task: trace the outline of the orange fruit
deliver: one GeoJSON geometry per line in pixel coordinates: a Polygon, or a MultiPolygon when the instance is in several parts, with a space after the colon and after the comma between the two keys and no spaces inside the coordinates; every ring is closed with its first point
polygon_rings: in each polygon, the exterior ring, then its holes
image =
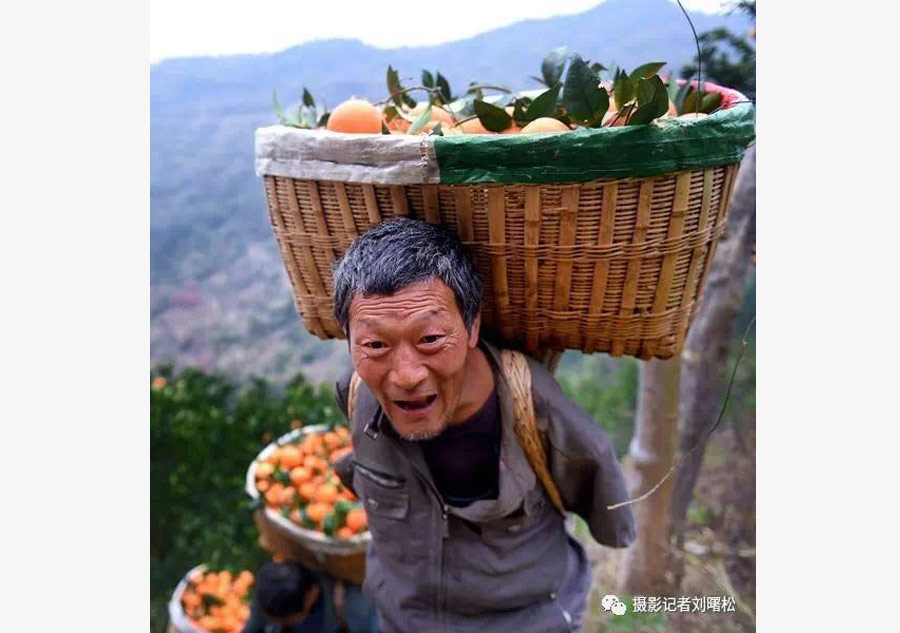
{"type": "Polygon", "coordinates": [[[272,484],[265,492],[265,499],[268,505],[275,506],[281,504],[284,497],[284,486],[277,482],[272,484]]]}
{"type": "Polygon", "coordinates": [[[335,429],[335,433],[339,435],[343,440],[350,441],[350,433],[348,427],[340,426],[335,429]]]}
{"type": "Polygon", "coordinates": [[[323,436],[316,434],[314,435],[307,435],[304,439],[300,446],[301,452],[308,454],[314,454],[319,452],[323,449],[324,443],[323,436]]]}
{"type": "Polygon", "coordinates": [[[293,468],[290,472],[290,479],[293,484],[299,487],[303,483],[307,481],[311,478],[312,474],[310,470],[301,466],[293,468]]]}
{"type": "MultiPolygon", "coordinates": [[[[431,122],[440,122],[446,125],[453,125],[454,121],[452,115],[441,107],[433,105],[432,106],[429,118],[431,122]]],[[[428,104],[425,102],[421,102],[408,112],[408,117],[415,121],[423,114],[428,104]]]]}
{"type": "Polygon", "coordinates": [[[320,486],[316,492],[316,500],[321,503],[333,504],[338,498],[338,492],[336,487],[331,484],[325,484],[320,486]]]}
{"type": "Polygon", "coordinates": [[[261,479],[257,481],[256,487],[258,491],[262,492],[266,492],[269,488],[270,484],[269,480],[265,479],[261,479]]]}
{"type": "Polygon", "coordinates": [[[365,531],[367,527],[367,517],[364,510],[360,508],[354,508],[347,513],[346,520],[346,526],[350,528],[353,532],[357,533],[365,531]]]}
{"type": "Polygon", "coordinates": [[[484,127],[478,118],[474,118],[458,124],[454,128],[466,134],[494,134],[484,127]]]}
{"type": "Polygon", "coordinates": [[[279,462],[281,467],[287,470],[289,470],[301,465],[302,461],[302,456],[299,449],[295,446],[289,446],[291,445],[283,447],[279,462]]]}
{"type": "Polygon", "coordinates": [[[389,131],[393,133],[405,134],[411,126],[412,124],[401,116],[397,116],[389,122],[385,121],[389,131]]]}
{"type": "Polygon", "coordinates": [[[329,457],[329,460],[332,464],[338,461],[346,455],[352,452],[352,447],[343,447],[332,451],[329,457]]]}
{"type": "Polygon", "coordinates": [[[330,512],[330,508],[327,504],[316,502],[307,506],[306,513],[309,518],[316,523],[320,523],[330,512]]]}
{"type": "Polygon", "coordinates": [[[299,488],[299,493],[302,498],[308,501],[312,501],[316,497],[317,488],[316,484],[312,482],[307,482],[302,484],[299,488]]]}
{"type": "Polygon", "coordinates": [[[617,127],[626,125],[627,120],[626,113],[619,117],[617,111],[608,111],[603,117],[601,125],[605,127],[617,127]]]}
{"type": "Polygon", "coordinates": [[[166,378],[159,376],[153,379],[152,383],[152,387],[158,389],[164,388],[167,384],[166,378]]]}
{"type": "Polygon", "coordinates": [[[289,519],[298,525],[302,523],[298,508],[294,508],[289,514],[289,519]]]}
{"type": "Polygon", "coordinates": [[[324,434],[323,439],[325,447],[330,451],[331,451],[341,446],[342,442],[341,438],[334,432],[328,432],[324,434]]]}
{"type": "Polygon", "coordinates": [[[567,125],[556,119],[549,117],[540,117],[530,122],[521,130],[521,134],[547,133],[562,132],[566,132],[571,131],[567,125]]]}
{"type": "Polygon", "coordinates": [[[273,474],[275,470],[275,466],[268,462],[263,462],[258,464],[255,472],[257,478],[268,478],[273,474]]]}
{"type": "Polygon", "coordinates": [[[344,527],[339,528],[336,533],[338,537],[344,539],[352,537],[354,534],[353,530],[347,526],[342,526],[344,527]]]}
{"type": "Polygon", "coordinates": [[[357,99],[350,99],[338,105],[330,114],[327,124],[327,129],[335,132],[354,133],[381,133],[382,116],[380,111],[368,101],[357,99]]]}

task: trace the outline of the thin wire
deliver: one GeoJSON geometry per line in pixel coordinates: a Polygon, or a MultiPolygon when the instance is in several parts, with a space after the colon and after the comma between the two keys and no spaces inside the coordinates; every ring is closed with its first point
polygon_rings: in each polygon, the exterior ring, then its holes
{"type": "MultiPolygon", "coordinates": [[[[698,77],[698,91],[701,97],[703,93],[702,72],[702,58],[699,41],[695,28],[688,14],[682,4],[680,0],[676,0],[676,1],[684,14],[692,30],[697,48],[698,69],[697,73],[698,77]]],[[[697,99],[695,114],[699,113],[700,103],[701,99],[697,99]]]]}
{"type": "Polygon", "coordinates": [[[716,421],[703,438],[698,440],[690,450],[677,456],[673,464],[663,478],[644,494],[634,499],[606,506],[606,510],[612,510],[642,501],[652,494],[670,477],[672,473],[684,463],[685,459],[705,444],[708,439],[720,424],[727,406],[736,376],[737,370],[743,358],[748,343],[747,337],[755,322],[755,314],[744,332],[741,343],[741,348],[734,365],[723,403],[716,421]]]}

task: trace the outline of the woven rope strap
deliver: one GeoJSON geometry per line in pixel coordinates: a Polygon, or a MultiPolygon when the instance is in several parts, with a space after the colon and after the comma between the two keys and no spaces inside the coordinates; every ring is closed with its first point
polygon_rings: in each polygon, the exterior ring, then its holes
{"type": "Polygon", "coordinates": [[[502,371],[510,387],[513,402],[515,422],[514,428],[519,442],[531,467],[542,483],[551,501],[561,514],[565,514],[565,509],[559,492],[550,474],[544,440],[537,426],[533,406],[531,382],[531,373],[524,355],[513,350],[501,350],[502,371]]]}
{"type": "MultiPolygon", "coordinates": [[[[517,438],[531,467],[542,483],[551,501],[561,514],[565,514],[565,509],[559,491],[550,474],[544,441],[537,426],[533,405],[531,385],[531,373],[524,355],[513,350],[501,350],[502,370],[505,378],[510,387],[513,402],[515,423],[514,427],[517,438]]],[[[358,388],[361,379],[355,371],[350,380],[348,396],[348,418],[352,421],[356,404],[358,388]]]]}
{"type": "Polygon", "coordinates": [[[348,399],[348,420],[352,426],[353,417],[356,405],[358,388],[361,378],[354,370],[349,384],[348,399]]]}

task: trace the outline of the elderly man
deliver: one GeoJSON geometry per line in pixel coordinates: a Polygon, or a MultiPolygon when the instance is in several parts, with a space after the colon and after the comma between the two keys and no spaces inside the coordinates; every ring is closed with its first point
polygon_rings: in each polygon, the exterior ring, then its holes
{"type": "MultiPolygon", "coordinates": [[[[521,633],[579,630],[592,577],[582,546],[568,534],[561,513],[549,502],[514,433],[512,395],[500,368],[500,350],[479,337],[482,282],[457,238],[439,226],[404,218],[385,221],[355,240],[334,272],[334,311],[348,338],[354,371],[360,376],[351,423],[354,451],[337,468],[340,479],[357,493],[367,510],[371,535],[364,592],[376,603],[382,631],[427,632],[497,631],[521,633]]],[[[627,499],[623,477],[610,441],[593,419],[566,397],[551,373],[530,359],[535,417],[546,442],[550,470],[567,509],[583,517],[596,541],[612,547],[626,547],[634,538],[633,520],[628,506],[610,511],[607,506],[627,499]]],[[[337,401],[347,415],[351,370],[336,383],[337,401]]]]}

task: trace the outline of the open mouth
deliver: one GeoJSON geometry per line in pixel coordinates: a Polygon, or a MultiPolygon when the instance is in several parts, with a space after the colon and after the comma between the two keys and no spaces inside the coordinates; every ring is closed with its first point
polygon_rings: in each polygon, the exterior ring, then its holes
{"type": "Polygon", "coordinates": [[[394,403],[403,410],[412,412],[426,409],[436,400],[437,394],[431,394],[433,395],[418,399],[394,400],[394,403]]]}

